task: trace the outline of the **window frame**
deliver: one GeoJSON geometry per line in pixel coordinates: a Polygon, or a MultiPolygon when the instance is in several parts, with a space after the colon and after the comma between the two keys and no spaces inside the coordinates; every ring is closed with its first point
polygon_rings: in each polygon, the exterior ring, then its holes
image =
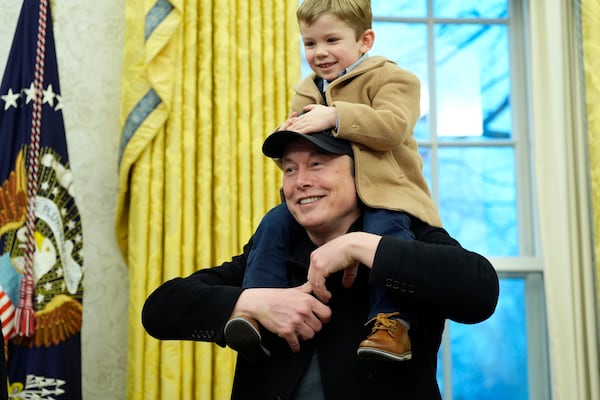
{"type": "MultiPolygon", "coordinates": [[[[432,14],[434,0],[428,0],[428,15],[424,18],[395,18],[374,16],[374,21],[408,23],[423,23],[427,25],[427,55],[429,87],[430,133],[428,140],[418,140],[419,146],[427,147],[431,154],[431,159],[436,160],[438,156],[437,152],[440,147],[494,146],[512,146],[515,153],[516,191],[517,197],[516,201],[519,242],[519,257],[489,257],[498,272],[500,278],[520,278],[525,280],[525,296],[527,348],[528,388],[529,398],[550,398],[551,387],[544,289],[544,265],[539,252],[537,214],[533,212],[537,200],[535,196],[535,185],[532,149],[533,145],[532,128],[530,119],[531,89],[528,85],[529,61],[527,57],[528,39],[527,29],[529,20],[527,0],[508,0],[509,11],[508,15],[509,53],[511,84],[510,98],[512,115],[512,137],[507,140],[497,140],[492,142],[433,140],[437,123],[437,103],[435,90],[435,60],[434,47],[435,25],[442,23],[460,24],[464,23],[489,24],[506,23],[506,19],[475,19],[435,18],[432,14]]],[[[441,350],[444,400],[453,399],[452,378],[452,362],[450,332],[450,324],[446,323],[441,350]]],[[[439,206],[438,177],[438,162],[433,162],[431,166],[431,179],[433,183],[432,197],[439,206]]]]}

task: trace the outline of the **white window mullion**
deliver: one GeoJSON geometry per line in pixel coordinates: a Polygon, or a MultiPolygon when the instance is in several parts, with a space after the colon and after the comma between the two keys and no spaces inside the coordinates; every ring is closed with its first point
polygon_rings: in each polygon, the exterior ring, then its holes
{"type": "Polygon", "coordinates": [[[535,216],[532,212],[533,196],[533,178],[531,173],[518,173],[522,171],[532,171],[531,142],[529,122],[530,111],[527,97],[522,95],[526,91],[522,89],[528,87],[527,68],[529,61],[526,50],[527,40],[524,27],[526,26],[525,7],[522,0],[510,0],[509,6],[510,18],[510,26],[509,33],[510,37],[511,99],[513,118],[513,139],[515,143],[516,170],[518,174],[516,181],[517,187],[517,201],[519,245],[519,255],[524,256],[537,256],[539,253],[535,244],[535,216]]]}
{"type": "Polygon", "coordinates": [[[527,327],[528,325],[527,333],[529,397],[531,399],[550,399],[550,378],[548,354],[548,342],[547,331],[545,327],[546,318],[543,281],[541,273],[530,273],[525,276],[526,301],[527,327]]]}

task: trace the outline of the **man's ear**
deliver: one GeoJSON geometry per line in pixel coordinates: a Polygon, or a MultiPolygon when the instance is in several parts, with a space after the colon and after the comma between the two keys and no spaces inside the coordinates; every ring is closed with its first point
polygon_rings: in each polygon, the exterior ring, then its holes
{"type": "Polygon", "coordinates": [[[373,30],[374,29],[368,29],[360,36],[361,47],[360,49],[362,53],[363,54],[367,52],[373,47],[375,38],[375,34],[373,30]]]}

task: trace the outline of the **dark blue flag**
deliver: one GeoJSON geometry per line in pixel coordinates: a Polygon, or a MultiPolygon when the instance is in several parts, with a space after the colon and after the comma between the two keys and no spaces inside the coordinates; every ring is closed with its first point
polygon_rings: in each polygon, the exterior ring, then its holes
{"type": "Polygon", "coordinates": [[[81,350],[80,337],[82,318],[83,239],[79,212],[75,203],[71,169],[69,161],[62,112],[62,103],[49,0],[24,0],[0,89],[0,316],[4,335],[8,343],[8,358],[9,398],[63,399],[81,399],[81,350]]]}

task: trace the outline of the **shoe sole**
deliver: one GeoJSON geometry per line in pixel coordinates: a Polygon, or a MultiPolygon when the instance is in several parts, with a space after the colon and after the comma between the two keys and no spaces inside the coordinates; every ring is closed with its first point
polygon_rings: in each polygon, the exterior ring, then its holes
{"type": "Polygon", "coordinates": [[[224,332],[225,340],[228,346],[250,361],[259,361],[270,357],[270,351],[261,344],[262,338],[259,331],[250,323],[245,318],[233,318],[225,324],[224,332]]]}
{"type": "Polygon", "coordinates": [[[398,354],[385,351],[380,349],[367,347],[362,347],[357,350],[357,355],[360,359],[364,360],[375,361],[407,361],[412,359],[412,352],[408,352],[403,354],[398,354]]]}

